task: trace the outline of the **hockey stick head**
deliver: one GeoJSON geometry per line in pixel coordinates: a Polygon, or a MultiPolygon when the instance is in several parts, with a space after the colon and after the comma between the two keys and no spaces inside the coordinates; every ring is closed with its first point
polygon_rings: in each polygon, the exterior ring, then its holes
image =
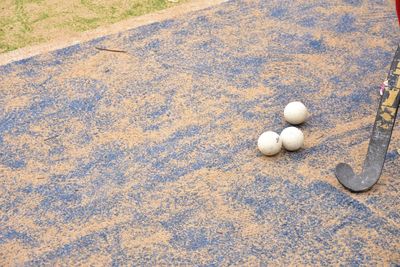
{"type": "Polygon", "coordinates": [[[377,180],[376,181],[372,180],[367,177],[363,177],[363,173],[360,178],[360,176],[355,174],[353,170],[348,164],[344,163],[341,163],[337,165],[335,170],[335,174],[338,180],[344,187],[352,192],[363,192],[368,190],[375,184],[377,180]]]}

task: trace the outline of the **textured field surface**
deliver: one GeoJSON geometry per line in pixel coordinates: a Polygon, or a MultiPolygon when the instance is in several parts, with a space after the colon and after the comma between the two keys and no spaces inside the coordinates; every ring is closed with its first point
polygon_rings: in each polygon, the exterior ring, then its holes
{"type": "Polygon", "coordinates": [[[15,49],[56,39],[61,39],[73,35],[77,32],[85,31],[126,19],[132,17],[141,15],[163,9],[188,0],[79,0],[0,0],[0,53],[10,51],[15,49]]]}
{"type": "Polygon", "coordinates": [[[115,35],[105,37],[0,67],[0,265],[145,265],[199,265],[206,266],[247,265],[256,266],[263,262],[272,265],[353,265],[400,264],[400,156],[400,126],[396,126],[381,180],[370,192],[356,195],[345,191],[334,178],[333,169],[342,160],[360,168],[366,152],[369,136],[379,99],[378,89],[386,74],[398,43],[397,21],[391,4],[380,0],[274,1],[233,1],[175,19],[152,24],[115,35]],[[265,130],[281,131],[286,125],[281,116],[285,103],[301,99],[309,108],[313,116],[302,128],[306,137],[305,148],[297,153],[282,152],[279,156],[268,158],[260,155],[256,147],[257,137],[265,130]],[[128,53],[101,51],[94,47],[124,50],[128,53]]]}

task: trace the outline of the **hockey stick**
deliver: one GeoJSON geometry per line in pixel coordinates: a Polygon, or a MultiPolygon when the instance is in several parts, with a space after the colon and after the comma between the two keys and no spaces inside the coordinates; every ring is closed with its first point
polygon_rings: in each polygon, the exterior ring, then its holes
{"type": "Polygon", "coordinates": [[[339,181],[344,187],[353,192],[361,192],[369,190],[379,180],[384,164],[385,158],[390,141],[400,101],[400,46],[398,46],[388,75],[388,85],[384,90],[376,117],[370,141],[366,158],[362,172],[360,175],[356,175],[348,164],[341,163],[336,166],[335,173],[336,176],[339,181]]]}

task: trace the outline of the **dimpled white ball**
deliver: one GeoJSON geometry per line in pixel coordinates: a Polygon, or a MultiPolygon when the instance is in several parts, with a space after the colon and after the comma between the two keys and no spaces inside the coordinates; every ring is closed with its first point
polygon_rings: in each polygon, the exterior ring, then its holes
{"type": "Polygon", "coordinates": [[[284,111],[284,116],[285,120],[291,124],[297,125],[303,123],[308,117],[308,111],[304,104],[298,101],[297,101],[289,103],[285,108],[284,111]]]}
{"type": "Polygon", "coordinates": [[[260,135],[258,139],[258,147],[262,154],[269,156],[275,155],[276,154],[280,152],[282,145],[282,141],[280,137],[277,133],[271,131],[267,131],[260,135]]]}
{"type": "Polygon", "coordinates": [[[295,151],[299,149],[303,146],[304,142],[304,135],[301,130],[295,127],[288,127],[283,130],[280,136],[283,145],[286,150],[291,151],[295,151]]]}

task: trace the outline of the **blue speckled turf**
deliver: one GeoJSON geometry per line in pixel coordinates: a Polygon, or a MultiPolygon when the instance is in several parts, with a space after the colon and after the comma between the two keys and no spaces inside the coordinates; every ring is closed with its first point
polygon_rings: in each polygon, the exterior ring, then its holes
{"type": "Polygon", "coordinates": [[[229,2],[171,20],[164,21],[23,60],[0,67],[0,266],[76,265],[151,266],[159,265],[236,266],[283,265],[400,265],[400,156],[400,126],[396,126],[381,181],[369,192],[356,195],[345,191],[334,178],[333,170],[338,161],[361,167],[379,99],[378,89],[387,72],[399,40],[395,12],[389,1],[373,0],[291,1],[287,0],[249,1],[229,2]],[[309,108],[313,116],[302,128],[306,137],[305,148],[296,153],[283,152],[276,157],[266,158],[257,151],[256,140],[264,130],[280,131],[286,126],[282,114],[284,106],[292,100],[302,100],[309,108]],[[94,47],[126,50],[127,54],[101,51],[94,47]]]}

